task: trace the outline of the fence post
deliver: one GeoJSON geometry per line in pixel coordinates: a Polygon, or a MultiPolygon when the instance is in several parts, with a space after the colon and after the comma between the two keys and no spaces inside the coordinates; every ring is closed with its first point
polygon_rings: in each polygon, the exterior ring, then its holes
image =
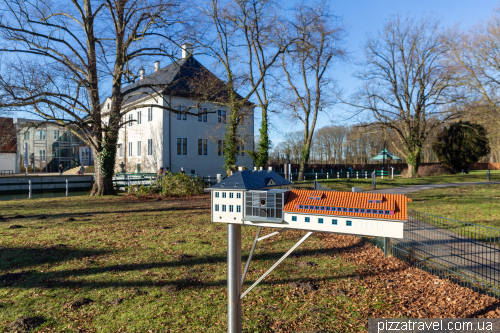
{"type": "Polygon", "coordinates": [[[381,174],[381,179],[383,179],[384,175],[384,169],[382,169],[381,174]]]}
{"type": "Polygon", "coordinates": [[[316,181],[318,178],[317,177],[317,173],[315,173],[315,177],[316,181]]]}
{"type": "Polygon", "coordinates": [[[367,171],[365,171],[365,181],[367,178],[367,171]]]}
{"type": "Polygon", "coordinates": [[[387,257],[388,243],[388,238],[386,237],[384,237],[384,255],[385,259],[387,257]]]}
{"type": "Polygon", "coordinates": [[[489,183],[490,179],[490,171],[488,168],[487,173],[487,180],[489,183]]]}
{"type": "Polygon", "coordinates": [[[376,189],[376,171],[373,171],[372,176],[372,189],[376,189]]]}
{"type": "Polygon", "coordinates": [[[337,172],[337,177],[339,180],[340,176],[340,172],[337,172]]]}
{"type": "Polygon", "coordinates": [[[130,176],[125,177],[127,178],[128,193],[130,193],[130,176]]]}
{"type": "Polygon", "coordinates": [[[356,179],[359,179],[358,174],[360,172],[356,171],[356,179]]]}
{"type": "Polygon", "coordinates": [[[349,174],[350,174],[348,169],[347,174],[347,179],[349,179],[349,174]]]}
{"type": "Polygon", "coordinates": [[[69,188],[68,179],[66,179],[66,198],[68,196],[69,192],[69,188]]]}
{"type": "Polygon", "coordinates": [[[32,197],[32,187],[31,180],[29,180],[29,199],[33,198],[32,197]]]}
{"type": "Polygon", "coordinates": [[[327,172],[326,177],[327,175],[327,179],[329,179],[329,174],[327,172]]]}

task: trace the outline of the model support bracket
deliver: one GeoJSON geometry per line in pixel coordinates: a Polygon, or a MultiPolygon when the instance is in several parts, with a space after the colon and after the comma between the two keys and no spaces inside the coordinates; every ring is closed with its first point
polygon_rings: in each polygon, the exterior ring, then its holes
{"type": "MultiPolygon", "coordinates": [[[[309,232],[303,237],[287,252],[270,268],[258,279],[256,280],[254,284],[249,287],[246,291],[241,294],[240,299],[242,299],[254,288],[264,279],[283,261],[314,232],[309,232]]],[[[243,274],[241,284],[242,286],[245,279],[257,242],[273,236],[278,234],[284,231],[289,230],[284,228],[279,231],[275,232],[259,238],[262,227],[259,227],[252,246],[243,274]]]]}

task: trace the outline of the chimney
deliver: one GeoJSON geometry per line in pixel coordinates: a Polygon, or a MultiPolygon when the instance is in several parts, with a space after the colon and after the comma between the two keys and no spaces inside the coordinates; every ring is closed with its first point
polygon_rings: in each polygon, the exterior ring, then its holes
{"type": "Polygon", "coordinates": [[[183,59],[188,57],[192,55],[193,53],[193,45],[189,43],[186,43],[182,45],[182,57],[183,59]]]}
{"type": "Polygon", "coordinates": [[[160,61],[156,61],[154,64],[155,72],[157,72],[160,68],[160,61]]]}
{"type": "Polygon", "coordinates": [[[140,80],[143,80],[145,75],[145,72],[143,68],[141,68],[140,71],[140,80]]]}

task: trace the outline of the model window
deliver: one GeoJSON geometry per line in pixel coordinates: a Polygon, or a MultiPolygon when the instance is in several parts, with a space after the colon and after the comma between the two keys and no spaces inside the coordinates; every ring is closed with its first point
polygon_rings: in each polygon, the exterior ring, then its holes
{"type": "Polygon", "coordinates": [[[239,214],[241,211],[241,205],[237,205],[236,208],[236,210],[239,214]]]}
{"type": "Polygon", "coordinates": [[[341,207],[337,207],[337,211],[341,212],[342,210],[342,208],[341,207]]]}
{"type": "Polygon", "coordinates": [[[229,193],[229,198],[234,198],[234,193],[232,192],[229,193]]]}
{"type": "Polygon", "coordinates": [[[297,220],[297,216],[292,216],[292,221],[296,222],[297,220]]]}
{"type": "Polygon", "coordinates": [[[373,200],[369,200],[368,203],[373,203],[373,200]]]}
{"type": "Polygon", "coordinates": [[[325,207],[323,206],[321,206],[321,210],[325,210],[325,207]]]}
{"type": "Polygon", "coordinates": [[[222,205],[222,212],[226,212],[226,205],[222,205]]]}
{"type": "Polygon", "coordinates": [[[226,192],[222,192],[222,198],[226,198],[226,192]]]}
{"type": "Polygon", "coordinates": [[[208,150],[207,139],[198,139],[198,155],[206,155],[208,154],[208,150]]]}
{"type": "Polygon", "coordinates": [[[359,212],[359,209],[354,209],[354,212],[357,213],[359,212]]]}
{"type": "Polygon", "coordinates": [[[347,212],[349,210],[347,208],[343,208],[343,212],[347,212]]]}
{"type": "Polygon", "coordinates": [[[229,212],[233,212],[233,208],[234,206],[233,205],[229,205],[229,212]]]}
{"type": "Polygon", "coordinates": [[[386,210],[385,213],[385,215],[390,215],[390,211],[386,210]]]}
{"type": "Polygon", "coordinates": [[[219,198],[219,192],[215,192],[215,198],[219,198]]]}
{"type": "Polygon", "coordinates": [[[315,210],[319,210],[321,208],[319,206],[315,206],[315,210]]]}
{"type": "Polygon", "coordinates": [[[324,220],[323,218],[318,218],[318,222],[319,224],[323,224],[324,220]]]}
{"type": "Polygon", "coordinates": [[[313,197],[309,197],[310,200],[315,200],[313,197]]]}
{"type": "Polygon", "coordinates": [[[310,217],[305,217],[305,222],[310,222],[310,217]]]}
{"type": "Polygon", "coordinates": [[[382,202],[379,200],[377,200],[376,203],[379,204],[382,202]]]}
{"type": "Polygon", "coordinates": [[[333,219],[332,221],[332,225],[337,225],[338,223],[337,219],[333,219]]]}
{"type": "Polygon", "coordinates": [[[346,226],[352,226],[352,221],[346,221],[346,226]]]}
{"type": "Polygon", "coordinates": [[[349,208],[349,212],[353,213],[351,212],[353,212],[353,208],[349,208]]]}
{"type": "Polygon", "coordinates": [[[367,209],[366,212],[367,214],[371,214],[371,209],[367,209]]]}
{"type": "Polygon", "coordinates": [[[216,204],[215,207],[215,211],[219,211],[219,204],[216,204]]]}
{"type": "Polygon", "coordinates": [[[237,195],[236,193],[237,199],[241,199],[241,193],[237,193],[237,195]]]}
{"type": "Polygon", "coordinates": [[[310,206],[306,205],[305,204],[304,209],[309,209],[309,207],[310,206]]]}
{"type": "Polygon", "coordinates": [[[365,209],[360,209],[360,213],[365,213],[365,209]]]}

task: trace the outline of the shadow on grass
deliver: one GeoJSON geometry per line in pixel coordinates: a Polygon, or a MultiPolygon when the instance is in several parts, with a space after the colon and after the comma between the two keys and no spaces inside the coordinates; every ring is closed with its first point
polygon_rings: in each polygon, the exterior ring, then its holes
{"type": "MultiPolygon", "coordinates": [[[[56,271],[28,271],[5,283],[0,278],[0,286],[7,285],[28,289],[33,287],[50,288],[79,288],[98,289],[112,287],[135,287],[158,286],[166,284],[173,284],[182,289],[186,286],[202,286],[207,287],[222,286],[226,284],[226,280],[208,281],[201,281],[194,275],[171,281],[152,281],[148,279],[144,281],[123,281],[111,280],[114,274],[135,271],[143,271],[160,268],[171,267],[187,267],[206,264],[225,263],[227,259],[225,255],[213,255],[211,256],[194,257],[189,259],[146,263],[142,264],[128,264],[97,267],[99,263],[93,263],[93,267],[80,268],[56,271]],[[83,277],[101,274],[112,274],[108,279],[81,281],[73,281],[77,277],[83,277]]],[[[96,251],[84,251],[72,250],[56,252],[45,257],[36,256],[39,250],[27,249],[8,249],[8,256],[11,260],[4,261],[5,255],[1,257],[3,262],[7,262],[10,269],[15,269],[29,267],[48,262],[54,263],[60,261],[81,257],[95,256],[104,253],[96,251]],[[16,252],[24,258],[14,259],[16,252]]],[[[352,247],[332,250],[325,249],[311,250],[304,250],[295,252],[295,257],[319,255],[328,256],[344,251],[351,251],[352,247]]],[[[254,256],[253,261],[264,260],[277,260],[286,252],[273,252],[254,256]]],[[[325,277],[318,280],[345,278],[354,275],[325,277]]],[[[288,280],[279,280],[279,283],[296,281],[301,279],[290,279],[288,280]]],[[[277,280],[268,280],[266,284],[278,283],[277,280]]]]}
{"type": "Polygon", "coordinates": [[[20,269],[24,269],[44,264],[55,264],[79,258],[94,257],[108,253],[107,251],[101,250],[96,250],[76,249],[70,248],[62,244],[58,244],[50,247],[31,247],[33,248],[12,247],[0,248],[0,272],[20,269]]]}

